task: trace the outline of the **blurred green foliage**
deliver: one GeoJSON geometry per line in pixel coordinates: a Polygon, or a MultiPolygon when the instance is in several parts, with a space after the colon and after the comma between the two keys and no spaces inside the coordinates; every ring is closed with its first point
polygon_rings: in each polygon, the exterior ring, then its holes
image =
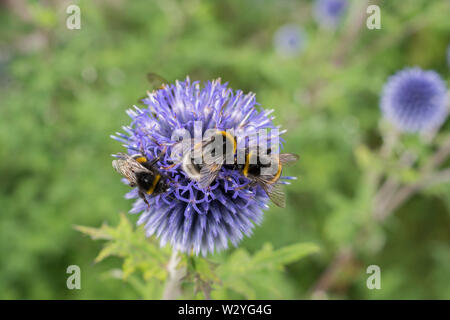
{"type": "MultiPolygon", "coordinates": [[[[148,87],[145,76],[148,71],[157,72],[171,81],[189,76],[193,79],[204,80],[220,77],[234,88],[254,92],[263,107],[275,109],[276,123],[287,129],[285,148],[301,157],[297,166],[287,170],[300,178],[287,188],[288,204],[287,209],[270,208],[263,223],[240,247],[210,258],[221,264],[217,271],[228,282],[212,297],[310,298],[311,290],[340,247],[359,244],[358,231],[364,225],[366,243],[358,247],[354,261],[344,269],[328,292],[330,298],[378,299],[383,298],[450,298],[450,233],[450,192],[448,184],[435,187],[413,197],[382,224],[371,221],[369,205],[372,191],[365,182],[365,171],[378,166],[390,167],[390,163],[377,162],[373,155],[382,140],[379,130],[379,94],[385,80],[397,70],[413,65],[436,70],[448,82],[449,72],[445,56],[450,37],[449,2],[436,0],[376,1],[381,9],[382,30],[367,30],[364,19],[360,26],[351,14],[336,31],[321,30],[311,17],[311,1],[265,0],[202,1],[198,0],[114,1],[78,1],[81,11],[81,30],[67,30],[65,9],[72,1],[0,1],[0,91],[2,103],[0,110],[0,299],[64,299],[153,298],[161,294],[162,270],[148,268],[147,260],[128,261],[113,257],[93,263],[102,246],[73,229],[75,225],[98,226],[103,222],[123,231],[121,243],[102,251],[101,258],[112,255],[126,258],[126,249],[139,239],[151,252],[154,240],[144,240],[143,232],[131,232],[131,225],[124,220],[119,224],[121,212],[127,212],[132,203],[122,197],[128,189],[112,170],[110,154],[121,150],[121,145],[108,137],[130,122],[124,111],[144,95],[148,87]],[[272,41],[276,29],[287,23],[301,25],[308,34],[307,49],[298,57],[286,58],[276,56],[272,41]],[[285,272],[280,272],[275,261],[264,270],[264,254],[275,260],[273,254],[302,242],[315,243],[321,247],[320,253],[298,261],[297,257],[279,262],[287,267],[285,272]],[[382,272],[382,290],[367,290],[365,268],[372,264],[380,265],[382,272]],[[66,289],[66,267],[73,264],[81,266],[82,290],[66,289]],[[247,261],[246,267],[263,267],[251,277],[233,270],[232,260],[247,261]],[[141,270],[147,283],[137,280],[135,270],[141,270]],[[128,269],[116,270],[124,264],[128,269]],[[245,281],[235,280],[244,275],[245,281]]],[[[434,147],[423,148],[414,137],[402,140],[404,146],[416,148],[423,159],[434,147]]],[[[403,179],[414,180],[414,173],[397,173],[403,179]]],[[[352,10],[360,10],[362,1],[352,1],[352,10]]],[[[154,258],[169,254],[166,248],[158,251],[154,258]]],[[[449,132],[448,120],[441,132],[449,132]]],[[[128,216],[133,224],[137,216],[128,216]]],[[[83,229],[87,234],[95,229],[83,229]]]]}
{"type": "MultiPolygon", "coordinates": [[[[182,276],[182,285],[193,288],[185,289],[184,298],[188,299],[199,298],[206,298],[204,292],[208,289],[208,296],[218,299],[240,299],[244,298],[253,299],[283,299],[294,286],[289,283],[282,271],[286,265],[318,251],[318,247],[313,244],[305,243],[290,245],[274,251],[271,243],[267,243],[251,257],[245,249],[237,249],[231,255],[223,254],[217,254],[207,259],[188,255],[182,255],[175,269],[187,269],[182,276]]],[[[105,225],[99,228],[77,226],[76,229],[96,240],[108,240],[94,261],[99,262],[110,256],[117,256],[124,259],[122,269],[114,269],[105,274],[106,277],[115,278],[128,282],[143,298],[154,299],[161,299],[165,283],[169,277],[167,267],[171,250],[166,246],[162,250],[154,239],[147,240],[142,227],[135,231],[127,218],[122,214],[120,222],[116,228],[105,225]]]]}

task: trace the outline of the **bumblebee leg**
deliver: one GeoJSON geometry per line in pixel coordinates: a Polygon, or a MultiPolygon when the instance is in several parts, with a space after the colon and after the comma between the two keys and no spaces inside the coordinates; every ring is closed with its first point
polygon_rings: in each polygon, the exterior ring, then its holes
{"type": "Polygon", "coordinates": [[[163,157],[164,157],[167,149],[167,145],[166,147],[165,145],[163,150],[159,155],[149,162],[149,166],[153,166],[154,165],[163,157]]]}
{"type": "Polygon", "coordinates": [[[177,188],[181,185],[179,183],[167,174],[165,174],[162,176],[166,179],[170,181],[170,184],[175,185],[176,189],[177,188]]]}
{"type": "Polygon", "coordinates": [[[239,187],[235,187],[234,189],[235,191],[243,189],[249,186],[250,183],[248,183],[239,187]]]}
{"type": "Polygon", "coordinates": [[[141,199],[147,204],[148,208],[150,208],[150,205],[146,198],[145,193],[141,191],[140,190],[138,194],[141,199]]]}
{"type": "Polygon", "coordinates": [[[178,164],[176,163],[174,163],[166,167],[162,166],[160,168],[164,170],[168,170],[172,168],[178,164]]]}
{"type": "Polygon", "coordinates": [[[146,168],[150,170],[152,170],[154,165],[165,155],[167,147],[164,147],[163,151],[156,157],[150,161],[148,159],[146,154],[145,153],[143,148],[141,146],[140,150],[140,154],[143,155],[136,158],[134,159],[146,168]]]}
{"type": "Polygon", "coordinates": [[[240,190],[242,189],[251,187],[255,185],[256,184],[252,181],[249,182],[239,187],[236,187],[235,190],[240,190]]]}

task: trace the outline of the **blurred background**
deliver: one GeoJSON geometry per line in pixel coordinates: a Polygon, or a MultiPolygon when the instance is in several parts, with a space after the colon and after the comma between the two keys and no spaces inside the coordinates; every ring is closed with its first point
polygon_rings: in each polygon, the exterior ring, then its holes
{"type": "MultiPolygon", "coordinates": [[[[410,199],[381,224],[371,223],[358,194],[364,172],[355,159],[355,152],[362,144],[374,151],[381,145],[379,98],[384,83],[390,75],[409,65],[437,71],[448,83],[449,73],[446,52],[450,39],[450,2],[438,0],[382,1],[350,1],[338,21],[325,21],[315,10],[315,1],[257,0],[202,1],[198,0],[127,1],[123,0],[57,1],[0,0],[0,299],[139,299],[138,293],[125,282],[104,278],[105,271],[121,265],[122,260],[110,258],[99,264],[92,262],[102,246],[73,229],[74,225],[99,226],[103,221],[116,226],[121,212],[128,212],[132,202],[123,198],[128,189],[111,167],[111,154],[122,151],[122,146],[109,137],[130,121],[125,112],[150,88],[145,73],[154,71],[170,81],[187,77],[203,81],[220,77],[233,88],[254,92],[262,108],[275,109],[276,123],[287,129],[286,150],[300,155],[300,162],[287,172],[300,178],[287,188],[288,204],[286,210],[273,207],[265,213],[265,221],[240,245],[253,253],[269,240],[275,248],[304,240],[320,245],[320,253],[288,266],[279,298],[294,299],[314,297],[314,289],[339,250],[359,242],[357,232],[364,224],[367,238],[327,288],[327,298],[360,299],[450,299],[450,189],[421,193],[410,199]],[[82,269],[82,290],[67,290],[66,267],[75,264],[82,269]],[[382,290],[368,290],[366,268],[372,264],[380,266],[382,273],[382,290]],[[366,26],[368,4],[378,4],[381,10],[381,29],[369,30],[366,26]],[[66,9],[72,3],[81,8],[81,29],[68,30],[66,9]]],[[[448,120],[442,130],[449,132],[448,120]]],[[[137,216],[128,216],[135,223],[137,216]]]]}

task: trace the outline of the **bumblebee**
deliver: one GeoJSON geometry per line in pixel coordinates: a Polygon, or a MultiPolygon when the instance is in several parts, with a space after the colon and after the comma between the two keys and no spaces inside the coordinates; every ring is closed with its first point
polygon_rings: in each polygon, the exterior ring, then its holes
{"type": "Polygon", "coordinates": [[[162,155],[161,155],[150,161],[142,154],[137,154],[132,156],[122,153],[118,153],[118,159],[112,161],[112,165],[114,169],[128,180],[131,187],[138,187],[138,193],[140,198],[143,199],[146,204],[149,205],[145,195],[153,196],[161,194],[167,191],[171,185],[166,181],[171,179],[161,172],[156,164],[160,159],[162,155]]]}
{"type": "Polygon", "coordinates": [[[228,156],[231,156],[233,160],[237,147],[237,143],[235,137],[228,132],[218,130],[209,138],[205,139],[194,145],[192,149],[184,150],[182,164],[182,170],[187,174],[190,179],[197,181],[201,188],[207,188],[216,178],[221,168],[225,163],[228,156]],[[199,164],[194,161],[195,153],[201,146],[201,163],[199,164]],[[222,141],[222,145],[218,145],[214,143],[216,139],[221,139],[218,141],[222,141]],[[218,149],[216,148],[222,148],[222,150],[218,149]]]}
{"type": "Polygon", "coordinates": [[[238,163],[238,158],[236,154],[237,148],[236,138],[227,132],[223,131],[218,131],[215,135],[222,135],[224,139],[223,150],[221,154],[215,155],[208,146],[212,144],[210,140],[202,141],[203,152],[203,156],[208,155],[212,161],[199,165],[194,163],[188,152],[183,161],[183,169],[191,179],[198,181],[199,186],[203,188],[208,188],[216,178],[222,167],[232,170],[238,170],[251,181],[243,187],[250,187],[256,185],[260,185],[269,197],[273,203],[280,207],[285,207],[285,195],[280,184],[277,183],[281,176],[283,166],[290,165],[294,163],[298,160],[298,156],[290,153],[272,154],[270,147],[265,154],[261,153],[258,147],[255,152],[248,148],[244,149],[245,161],[243,164],[238,163]],[[234,160],[232,164],[225,163],[230,145],[234,146],[232,149],[234,160]]]}
{"type": "Polygon", "coordinates": [[[250,180],[248,184],[239,188],[250,187],[256,185],[260,185],[273,203],[278,206],[284,208],[285,206],[285,194],[278,182],[281,176],[283,166],[295,163],[299,158],[297,155],[288,153],[276,154],[272,154],[270,149],[267,150],[267,154],[262,154],[258,152],[253,153],[248,147],[245,151],[245,164],[238,164],[236,160],[233,165],[224,165],[225,168],[233,170],[239,170],[244,176],[250,180]]]}

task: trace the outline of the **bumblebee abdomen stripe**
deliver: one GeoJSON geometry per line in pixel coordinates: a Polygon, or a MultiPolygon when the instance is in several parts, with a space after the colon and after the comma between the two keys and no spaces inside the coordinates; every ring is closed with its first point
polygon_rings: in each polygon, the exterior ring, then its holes
{"type": "Polygon", "coordinates": [[[242,171],[245,177],[249,176],[248,175],[248,172],[250,164],[251,151],[250,153],[249,151],[246,155],[245,159],[245,163],[244,167],[242,171]]]}
{"type": "Polygon", "coordinates": [[[274,183],[279,180],[279,179],[281,175],[282,169],[282,165],[280,161],[278,164],[278,168],[277,172],[274,176],[269,182],[270,183],[274,183]]]}
{"type": "Polygon", "coordinates": [[[219,131],[222,136],[227,140],[231,141],[233,144],[233,154],[235,154],[237,149],[237,142],[234,136],[229,133],[230,132],[224,131],[219,131]]]}
{"type": "Polygon", "coordinates": [[[157,185],[161,178],[161,175],[157,174],[155,177],[155,178],[151,186],[146,192],[148,195],[151,195],[154,191],[157,185]]]}
{"type": "Polygon", "coordinates": [[[140,156],[136,156],[134,159],[139,163],[142,164],[147,162],[147,158],[144,156],[138,155],[140,156]]]}

